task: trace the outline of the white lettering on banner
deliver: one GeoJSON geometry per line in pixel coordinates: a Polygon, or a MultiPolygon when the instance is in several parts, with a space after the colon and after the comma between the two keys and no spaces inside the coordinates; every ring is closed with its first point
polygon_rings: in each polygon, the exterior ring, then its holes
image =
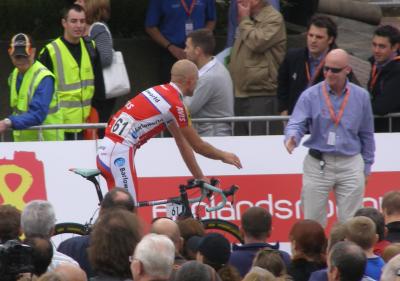
{"type": "MultiPolygon", "coordinates": [[[[240,200],[233,205],[228,201],[224,207],[218,211],[206,212],[199,218],[204,219],[213,219],[217,218],[229,221],[233,221],[240,220],[244,211],[253,206],[264,207],[275,217],[282,220],[301,219],[301,204],[300,200],[293,202],[285,199],[273,201],[272,194],[267,194],[267,200],[262,200],[254,202],[246,200],[240,200]]],[[[363,200],[364,206],[378,208],[381,206],[382,196],[377,199],[370,197],[365,197],[363,200]]],[[[152,207],[152,217],[154,218],[162,216],[166,216],[167,212],[166,204],[162,205],[152,207]]],[[[193,214],[196,214],[199,207],[203,208],[208,207],[214,207],[220,202],[215,202],[215,200],[211,200],[208,204],[204,202],[192,204],[191,209],[193,214]]],[[[337,212],[337,208],[332,200],[328,200],[328,218],[332,217],[337,212]]]]}

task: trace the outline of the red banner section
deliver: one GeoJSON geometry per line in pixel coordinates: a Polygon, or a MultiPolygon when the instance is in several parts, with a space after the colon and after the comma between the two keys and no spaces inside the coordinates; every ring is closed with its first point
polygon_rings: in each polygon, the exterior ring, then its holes
{"type": "MultiPolygon", "coordinates": [[[[227,203],[226,207],[219,211],[208,213],[204,213],[204,208],[201,208],[200,213],[202,218],[221,218],[239,224],[242,213],[248,208],[252,206],[260,206],[268,209],[273,217],[273,228],[271,241],[287,241],[289,231],[292,225],[298,220],[302,218],[300,202],[301,180],[301,175],[297,174],[291,174],[287,175],[252,175],[230,176],[214,176],[221,180],[221,187],[226,188],[233,184],[237,185],[241,188],[237,193],[233,204],[227,203]]],[[[179,192],[178,185],[187,182],[188,177],[159,177],[155,178],[139,178],[139,200],[146,200],[165,199],[168,197],[178,196],[179,192]]],[[[400,172],[375,172],[370,177],[366,192],[364,199],[364,205],[379,208],[381,201],[383,195],[390,190],[399,189],[400,185],[400,172]]],[[[145,221],[150,222],[152,218],[166,215],[166,211],[165,206],[153,206],[139,209],[139,214],[145,221]]],[[[329,226],[336,221],[334,200],[332,196],[328,206],[329,218],[329,226]]],[[[219,198],[216,198],[216,202],[204,202],[208,205],[214,206],[219,202],[219,198]]],[[[191,208],[194,213],[197,211],[197,204],[191,208]]],[[[198,193],[191,195],[198,196],[198,193]]]]}
{"type": "Polygon", "coordinates": [[[47,199],[44,170],[43,162],[36,159],[36,154],[33,152],[25,152],[22,151],[18,152],[14,152],[14,156],[13,159],[0,159],[0,203],[11,204],[20,209],[22,209],[26,202],[36,199],[47,199]]]}

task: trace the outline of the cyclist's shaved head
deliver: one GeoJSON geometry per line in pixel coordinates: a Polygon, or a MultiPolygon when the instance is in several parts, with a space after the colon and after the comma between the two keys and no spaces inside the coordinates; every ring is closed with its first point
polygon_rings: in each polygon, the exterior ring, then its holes
{"type": "Polygon", "coordinates": [[[172,66],[171,73],[171,81],[174,82],[180,82],[188,78],[197,78],[198,76],[198,70],[196,65],[192,62],[186,59],[183,59],[178,61],[172,66]]]}
{"type": "Polygon", "coordinates": [[[175,222],[168,218],[161,218],[154,221],[151,227],[151,231],[152,233],[161,234],[165,235],[172,240],[174,244],[177,251],[181,249],[183,242],[180,231],[178,226],[175,222]]]}
{"type": "Polygon", "coordinates": [[[172,67],[171,72],[171,82],[175,83],[176,85],[184,96],[192,96],[194,92],[197,83],[198,77],[198,70],[196,65],[192,62],[186,59],[177,61],[172,67]]]}
{"type": "Polygon", "coordinates": [[[135,206],[134,201],[130,193],[124,188],[115,187],[115,188],[110,191],[105,195],[103,200],[101,203],[101,210],[104,211],[104,210],[118,208],[127,210],[133,212],[135,211],[135,206]]]}

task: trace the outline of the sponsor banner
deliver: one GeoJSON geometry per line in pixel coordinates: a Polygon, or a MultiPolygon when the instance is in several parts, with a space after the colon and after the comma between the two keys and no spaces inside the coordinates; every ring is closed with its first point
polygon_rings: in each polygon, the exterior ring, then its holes
{"type": "MultiPolygon", "coordinates": [[[[226,207],[219,211],[206,214],[203,206],[193,208],[201,217],[222,218],[237,223],[242,213],[250,206],[261,206],[266,208],[272,213],[274,228],[272,240],[286,241],[289,227],[301,217],[300,198],[302,163],[307,150],[300,145],[291,156],[284,149],[282,136],[258,136],[256,137],[236,137],[206,138],[208,142],[222,149],[235,152],[242,159],[243,169],[239,170],[232,166],[200,156],[196,156],[205,174],[210,177],[214,176],[220,179],[222,187],[228,187],[233,184],[240,185],[240,190],[235,198],[234,204],[228,203],[226,207]]],[[[13,204],[22,209],[25,203],[35,199],[48,199],[55,205],[58,223],[69,221],[85,223],[97,209],[98,200],[93,185],[79,176],[68,171],[69,168],[96,168],[96,141],[82,141],[70,142],[59,142],[11,143],[1,143],[0,148],[0,202],[13,204]]],[[[178,185],[184,183],[189,178],[190,174],[181,157],[173,139],[156,138],[151,140],[137,151],[135,161],[139,179],[139,200],[161,199],[178,194],[178,185]]],[[[398,153],[393,153],[400,140],[400,134],[376,134],[377,147],[376,162],[373,166],[373,173],[369,179],[364,202],[368,206],[379,207],[382,195],[387,191],[400,188],[400,161],[398,161],[398,153]]],[[[139,212],[146,221],[150,221],[154,216],[165,216],[165,206],[143,208],[139,212]]],[[[334,199],[329,205],[330,224],[334,221],[334,199]]],[[[215,200],[204,204],[216,205],[220,199],[216,196],[215,200]]],[[[107,190],[104,180],[101,179],[103,193],[107,190]]]]}

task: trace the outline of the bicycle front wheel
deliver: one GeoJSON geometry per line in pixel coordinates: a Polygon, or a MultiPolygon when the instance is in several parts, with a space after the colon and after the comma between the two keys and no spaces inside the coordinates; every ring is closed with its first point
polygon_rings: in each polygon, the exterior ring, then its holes
{"type": "Polygon", "coordinates": [[[210,230],[210,232],[217,232],[221,234],[226,237],[226,238],[232,242],[237,243],[243,243],[244,242],[242,237],[240,233],[239,227],[231,222],[220,219],[203,219],[205,220],[201,220],[201,221],[203,225],[206,230],[210,230]]]}
{"type": "Polygon", "coordinates": [[[56,247],[64,241],[70,238],[89,234],[89,228],[85,225],[77,223],[67,222],[63,223],[55,224],[55,228],[54,233],[51,239],[54,244],[56,247]]]}

